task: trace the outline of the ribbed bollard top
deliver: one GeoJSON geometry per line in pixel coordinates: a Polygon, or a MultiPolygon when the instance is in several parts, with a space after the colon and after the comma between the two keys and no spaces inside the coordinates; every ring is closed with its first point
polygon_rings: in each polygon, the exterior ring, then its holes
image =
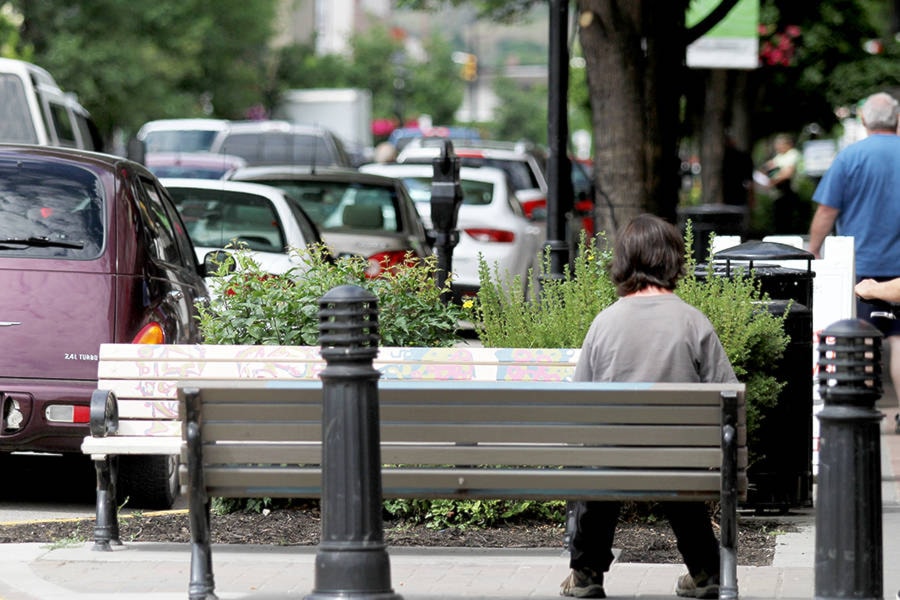
{"type": "Polygon", "coordinates": [[[354,285],[343,285],[331,289],[319,299],[319,340],[322,357],[327,360],[358,360],[377,356],[379,343],[377,297],[369,291],[354,285]]]}
{"type": "Polygon", "coordinates": [[[846,319],[832,324],[822,331],[819,338],[818,382],[820,387],[820,395],[827,402],[847,404],[871,404],[882,395],[881,365],[881,353],[882,333],[871,324],[861,319],[846,319]]]}

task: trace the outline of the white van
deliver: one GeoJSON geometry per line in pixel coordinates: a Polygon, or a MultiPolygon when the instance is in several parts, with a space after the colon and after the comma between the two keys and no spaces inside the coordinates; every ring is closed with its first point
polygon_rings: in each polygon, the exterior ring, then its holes
{"type": "Polygon", "coordinates": [[[0,58],[0,142],[22,143],[69,147],[102,151],[102,139],[87,110],[81,106],[74,94],[63,92],[49,73],[39,66],[20,60],[0,58]]]}

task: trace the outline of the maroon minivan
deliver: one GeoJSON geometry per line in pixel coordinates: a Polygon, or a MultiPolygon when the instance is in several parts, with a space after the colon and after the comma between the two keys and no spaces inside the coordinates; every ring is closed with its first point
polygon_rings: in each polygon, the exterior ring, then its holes
{"type": "MultiPolygon", "coordinates": [[[[203,267],[198,265],[190,239],[167,192],[145,167],[120,157],[63,148],[0,144],[0,408],[0,454],[17,451],[80,454],[80,444],[89,431],[89,400],[97,384],[98,352],[101,343],[195,343],[200,340],[195,303],[207,299],[203,267]]],[[[119,493],[133,506],[155,507],[171,505],[178,491],[174,460],[165,456],[122,457],[119,467],[119,493]]]]}

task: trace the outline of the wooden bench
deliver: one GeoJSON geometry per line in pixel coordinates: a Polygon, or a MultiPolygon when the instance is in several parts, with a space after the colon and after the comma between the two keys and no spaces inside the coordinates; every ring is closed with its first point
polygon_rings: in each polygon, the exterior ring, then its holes
{"type": "MultiPolygon", "coordinates": [[[[178,381],[191,381],[264,379],[318,381],[318,375],[325,365],[317,347],[283,346],[102,344],[99,355],[98,387],[91,400],[91,434],[84,439],[81,451],[93,458],[97,475],[97,501],[95,535],[95,549],[108,550],[111,544],[120,544],[117,515],[117,502],[143,508],[169,508],[178,494],[177,459],[181,444],[181,424],[175,388],[178,381]]],[[[571,379],[579,350],[565,349],[445,348],[381,347],[375,364],[385,380],[400,379],[564,381],[571,379]]]]}
{"type": "MultiPolygon", "coordinates": [[[[383,496],[409,498],[482,498],[691,501],[721,501],[722,597],[737,597],[736,562],[737,501],[747,493],[743,384],[627,384],[386,380],[378,383],[383,496]]],[[[179,407],[185,433],[182,451],[182,480],[188,491],[192,537],[191,598],[214,597],[210,536],[210,498],[215,497],[318,497],[321,493],[322,382],[293,381],[189,381],[178,385],[179,407]]]]}

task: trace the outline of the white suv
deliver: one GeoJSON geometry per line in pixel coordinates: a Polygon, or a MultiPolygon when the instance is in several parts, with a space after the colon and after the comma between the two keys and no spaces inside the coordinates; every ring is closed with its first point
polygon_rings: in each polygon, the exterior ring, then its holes
{"type": "MultiPolygon", "coordinates": [[[[522,143],[466,140],[458,144],[454,142],[454,151],[460,158],[460,166],[481,167],[495,167],[505,172],[514,191],[527,217],[532,220],[543,219],[546,212],[546,202],[548,186],[544,168],[547,159],[535,147],[522,143]]],[[[440,155],[444,138],[428,137],[411,141],[397,157],[397,163],[423,163],[432,164],[432,160],[440,155]]]]}

